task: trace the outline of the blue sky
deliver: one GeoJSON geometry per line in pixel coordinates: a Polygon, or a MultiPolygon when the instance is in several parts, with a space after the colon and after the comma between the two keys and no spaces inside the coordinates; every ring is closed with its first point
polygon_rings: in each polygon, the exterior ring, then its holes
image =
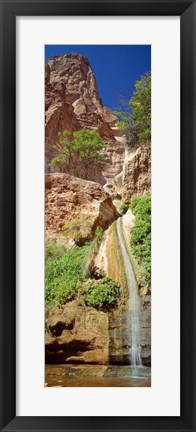
{"type": "Polygon", "coordinates": [[[88,58],[92,69],[95,75],[100,95],[104,106],[111,108],[113,110],[118,106],[122,99],[126,102],[130,99],[132,94],[133,94],[135,81],[139,79],[142,74],[151,70],[151,45],[45,45],[45,61],[55,55],[61,55],[73,52],[84,55],[88,58]]]}

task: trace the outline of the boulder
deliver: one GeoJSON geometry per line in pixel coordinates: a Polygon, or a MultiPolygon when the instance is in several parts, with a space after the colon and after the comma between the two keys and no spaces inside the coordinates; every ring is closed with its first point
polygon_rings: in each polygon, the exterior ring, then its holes
{"type": "Polygon", "coordinates": [[[63,173],[53,173],[46,175],[45,188],[45,219],[46,233],[61,233],[67,221],[77,220],[80,225],[81,230],[83,229],[87,231],[85,240],[89,238],[90,239],[98,226],[104,229],[108,227],[116,218],[118,214],[110,196],[105,192],[100,184],[90,181],[85,180],[63,173]]]}
{"type": "Polygon", "coordinates": [[[46,334],[45,339],[46,359],[46,363],[79,363],[102,364],[107,364],[109,359],[109,341],[108,318],[108,314],[80,304],[75,300],[68,303],[63,307],[55,307],[50,310],[46,319],[46,334]]]}

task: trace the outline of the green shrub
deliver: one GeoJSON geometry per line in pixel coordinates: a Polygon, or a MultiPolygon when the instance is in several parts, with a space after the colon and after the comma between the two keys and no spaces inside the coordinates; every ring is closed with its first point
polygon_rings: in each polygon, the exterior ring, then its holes
{"type": "Polygon", "coordinates": [[[85,295],[85,300],[87,305],[90,306],[103,310],[108,310],[114,306],[120,294],[120,289],[109,277],[105,277],[98,282],[96,283],[93,282],[89,284],[87,291],[85,295]]]}
{"type": "Polygon", "coordinates": [[[85,300],[87,305],[103,310],[107,310],[115,306],[115,304],[120,292],[120,288],[108,277],[104,277],[98,281],[94,279],[89,279],[90,273],[85,269],[90,268],[90,264],[97,252],[103,234],[102,230],[99,226],[96,230],[96,235],[93,241],[81,247],[76,246],[69,250],[64,251],[63,255],[58,255],[59,251],[56,249],[57,245],[52,245],[54,248],[50,254],[46,255],[45,274],[45,294],[46,308],[49,309],[54,306],[63,304],[76,298],[85,300]]]}
{"type": "Polygon", "coordinates": [[[104,231],[103,233],[103,229],[99,226],[98,226],[95,231],[95,237],[99,239],[102,239],[103,235],[104,231]]]}
{"type": "Polygon", "coordinates": [[[87,220],[84,218],[75,218],[77,219],[68,220],[65,224],[62,230],[62,231],[65,236],[73,238],[73,239],[78,246],[83,245],[91,236],[92,238],[92,225],[91,221],[87,220]]]}
{"type": "Polygon", "coordinates": [[[124,203],[123,202],[120,206],[119,211],[121,215],[125,214],[129,208],[129,205],[124,203]]]}
{"type": "Polygon", "coordinates": [[[58,243],[55,241],[51,239],[50,240],[46,240],[45,245],[45,253],[46,257],[57,257],[62,256],[65,252],[65,247],[62,243],[58,243]]]}
{"type": "MultiPolygon", "coordinates": [[[[118,120],[117,122],[117,126],[121,131],[125,132],[126,130],[126,126],[125,122],[118,120]]],[[[115,115],[117,114],[115,113],[114,113],[115,115]]]]}
{"type": "Polygon", "coordinates": [[[145,194],[147,195],[140,196],[134,195],[131,201],[130,207],[135,215],[146,218],[151,216],[151,198],[150,194],[145,194]]]}
{"type": "Polygon", "coordinates": [[[89,245],[81,247],[75,247],[66,252],[63,256],[55,258],[51,257],[46,259],[45,274],[45,292],[46,304],[50,304],[53,305],[66,303],[76,297],[79,287],[84,279],[83,270],[84,262],[87,252],[89,245]]]}
{"type": "Polygon", "coordinates": [[[139,266],[140,270],[140,274],[144,283],[146,281],[150,282],[151,270],[151,198],[149,194],[142,196],[133,196],[130,206],[135,216],[135,224],[131,232],[131,236],[130,240],[131,250],[139,266]]]}

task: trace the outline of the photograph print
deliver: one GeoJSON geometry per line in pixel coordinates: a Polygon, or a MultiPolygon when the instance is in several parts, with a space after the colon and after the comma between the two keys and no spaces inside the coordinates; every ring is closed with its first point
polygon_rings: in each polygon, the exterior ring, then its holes
{"type": "Polygon", "coordinates": [[[151,45],[45,45],[45,52],[45,387],[151,387],[151,382],[151,45]]]}

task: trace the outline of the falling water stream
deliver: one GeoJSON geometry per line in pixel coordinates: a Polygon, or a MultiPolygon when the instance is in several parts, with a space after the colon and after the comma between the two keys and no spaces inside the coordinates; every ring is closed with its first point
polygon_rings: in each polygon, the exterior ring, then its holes
{"type": "Polygon", "coordinates": [[[141,322],[141,306],[134,274],[129,255],[127,250],[121,223],[121,218],[119,218],[116,223],[117,232],[119,244],[122,254],[126,276],[129,296],[128,306],[125,318],[126,334],[126,349],[128,345],[128,360],[129,364],[118,364],[102,365],[80,364],[51,364],[46,365],[46,386],[69,387],[148,387],[151,385],[150,374],[150,368],[143,366],[141,358],[141,340],[140,336],[141,322]]]}
{"type": "Polygon", "coordinates": [[[137,366],[142,365],[141,355],[140,336],[140,301],[138,293],[134,274],[129,255],[127,251],[121,225],[121,218],[118,218],[116,226],[117,226],[117,232],[119,243],[121,249],[124,262],[128,288],[130,302],[130,306],[128,309],[127,324],[130,328],[129,338],[130,350],[130,362],[132,366],[137,366]]]}

